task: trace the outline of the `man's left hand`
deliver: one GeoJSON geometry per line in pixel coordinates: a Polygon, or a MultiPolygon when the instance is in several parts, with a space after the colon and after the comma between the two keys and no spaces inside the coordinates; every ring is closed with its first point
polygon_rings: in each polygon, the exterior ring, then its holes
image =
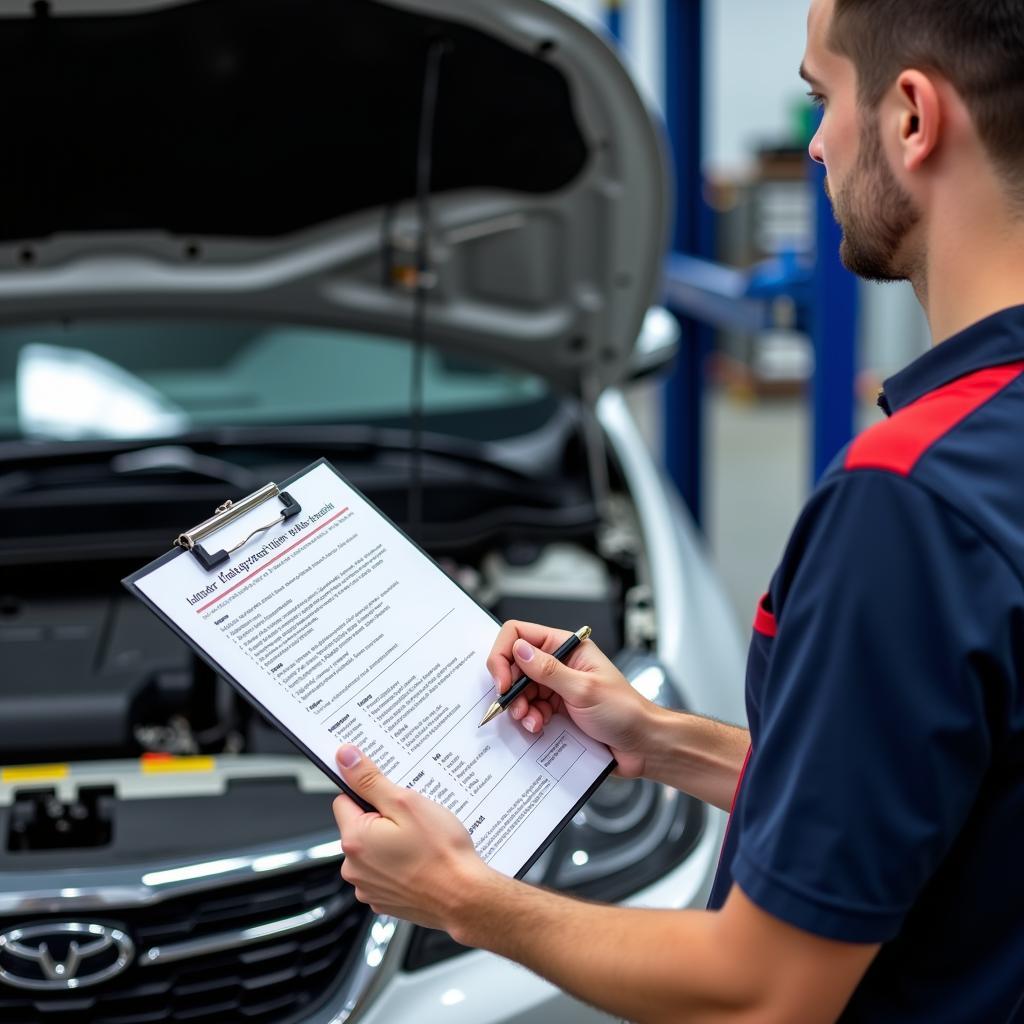
{"type": "Polygon", "coordinates": [[[459,907],[469,898],[476,884],[485,880],[491,872],[477,854],[467,830],[451,812],[416,792],[397,786],[383,775],[375,764],[356,748],[347,744],[339,749],[336,760],[346,785],[378,810],[366,813],[347,795],[338,796],[333,805],[345,856],[341,871],[342,877],[354,886],[356,898],[380,914],[395,916],[429,927],[451,930],[459,907]]]}

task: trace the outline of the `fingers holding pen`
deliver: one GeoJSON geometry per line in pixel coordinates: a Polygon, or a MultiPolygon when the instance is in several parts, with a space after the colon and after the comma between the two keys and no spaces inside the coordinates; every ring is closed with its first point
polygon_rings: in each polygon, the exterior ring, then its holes
{"type": "Polygon", "coordinates": [[[555,629],[543,625],[515,620],[509,620],[502,625],[486,661],[486,666],[498,687],[500,692],[504,692],[513,681],[519,677],[521,670],[516,662],[513,650],[516,641],[521,639],[541,650],[553,650],[571,635],[568,631],[555,629]]]}
{"type": "Polygon", "coordinates": [[[510,705],[508,712],[514,720],[521,722],[528,732],[536,732],[550,721],[552,715],[558,711],[562,701],[546,687],[531,683],[524,692],[510,705]]]}
{"type": "Polygon", "coordinates": [[[507,712],[514,721],[519,721],[527,732],[539,733],[564,702],[553,685],[548,685],[549,679],[564,668],[564,661],[556,661],[552,655],[573,637],[572,633],[535,624],[511,620],[502,626],[486,663],[499,695],[506,695],[517,681],[522,688],[508,706],[507,712]]]}
{"type": "Polygon", "coordinates": [[[537,689],[536,684],[530,684],[524,693],[515,699],[509,707],[508,712],[514,720],[522,720],[529,710],[531,701],[537,696],[537,689]]]}
{"type": "Polygon", "coordinates": [[[550,721],[554,711],[550,701],[542,699],[534,701],[522,719],[523,728],[529,733],[539,733],[550,721]]]}

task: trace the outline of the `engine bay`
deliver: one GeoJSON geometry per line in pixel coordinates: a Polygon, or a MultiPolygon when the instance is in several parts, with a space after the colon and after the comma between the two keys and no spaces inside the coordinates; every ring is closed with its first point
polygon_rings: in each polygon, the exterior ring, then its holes
{"type": "MultiPolygon", "coordinates": [[[[401,445],[354,444],[349,430],[303,428],[307,445],[258,431],[232,435],[232,443],[191,436],[171,453],[148,449],[143,472],[117,473],[118,454],[83,446],[23,453],[0,479],[0,515],[12,527],[0,543],[0,713],[0,867],[13,885],[38,886],[38,872],[129,870],[140,864],[186,864],[252,849],[272,863],[307,841],[318,858],[339,856],[329,809],[334,784],[225,680],[120,585],[119,581],[164,551],[179,530],[206,517],[228,481],[207,479],[216,459],[261,480],[284,480],[321,455],[410,534],[452,579],[500,621],[514,618],[593,630],[594,639],[648,697],[681,708],[678,692],[658,659],[651,582],[637,511],[611,459],[606,486],[591,486],[576,414],[564,404],[549,421],[474,458],[472,446],[452,450],[428,434],[423,445],[422,520],[410,523],[406,517],[410,451],[401,445]]],[[[704,817],[698,802],[647,781],[609,778],[531,869],[531,880],[598,898],[619,900],[686,858],[702,832],[704,817]]],[[[420,931],[410,970],[458,952],[458,947],[420,931]]]]}
{"type": "Polygon", "coordinates": [[[345,477],[421,544],[446,574],[498,620],[519,619],[575,628],[589,624],[595,640],[609,655],[642,655],[655,647],[650,586],[637,515],[610,462],[608,489],[596,494],[588,475],[578,409],[564,399],[526,433],[492,441],[461,440],[425,432],[421,449],[421,518],[408,521],[411,450],[402,427],[367,430],[353,427],[249,428],[215,436],[192,435],[173,447],[122,444],[20,445],[0,479],[0,514],[7,526],[0,547],[0,744],[6,768],[0,795],[0,862],[108,863],[166,856],[182,841],[181,853],[195,852],[196,830],[181,840],[167,828],[169,801],[184,800],[178,819],[207,818],[211,850],[313,832],[325,826],[323,796],[333,786],[259,711],[119,583],[168,548],[171,539],[249,481],[283,480],[324,454],[345,477]],[[269,787],[288,787],[291,816],[252,814],[269,787]],[[209,774],[159,776],[160,759],[192,759],[209,774]],[[28,767],[49,765],[58,771],[52,780],[28,767]]]}
{"type": "MultiPolygon", "coordinates": [[[[293,752],[288,740],[261,719],[237,693],[140,602],[120,590],[116,566],[101,563],[75,565],[72,584],[62,593],[43,592],[30,570],[8,571],[0,613],[0,641],[5,681],[0,691],[0,746],[8,763],[140,756],[149,752],[182,755],[293,752]],[[81,584],[83,577],[96,582],[93,593],[81,584]]],[[[617,652],[623,639],[623,595],[635,584],[622,566],[577,543],[519,541],[487,551],[481,559],[467,564],[445,555],[439,562],[451,577],[502,621],[512,618],[565,624],[566,629],[589,623],[601,648],[617,652]]]]}

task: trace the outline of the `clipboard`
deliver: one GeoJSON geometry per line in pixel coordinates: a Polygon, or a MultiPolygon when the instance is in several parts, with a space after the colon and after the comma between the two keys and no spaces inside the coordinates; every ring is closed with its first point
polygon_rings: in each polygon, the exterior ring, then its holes
{"type": "MultiPolygon", "coordinates": [[[[195,653],[279,730],[343,792],[365,810],[374,811],[374,807],[348,787],[338,771],[327,764],[255,694],[166,613],[139,585],[139,581],[175,559],[190,558],[210,576],[266,532],[295,519],[302,513],[302,506],[288,490],[318,467],[325,467],[349,490],[385,521],[439,572],[444,572],[425,551],[325,459],[321,458],[280,483],[271,482],[239,500],[227,500],[215,509],[212,516],[178,535],[169,551],[122,580],[127,590],[140,600],[187,644],[195,653]],[[255,528],[238,526],[243,518],[258,509],[267,512],[255,528]]],[[[612,759],[594,781],[538,846],[534,853],[514,876],[521,879],[614,769],[617,763],[612,759]]],[[[500,621],[445,573],[446,579],[500,628],[500,621]]]]}
{"type": "Polygon", "coordinates": [[[212,516],[178,535],[173,541],[169,551],[122,580],[122,584],[190,647],[194,653],[230,685],[262,716],[267,719],[344,793],[352,799],[365,811],[377,810],[347,785],[339,773],[328,768],[306,743],[291,730],[236,678],[187,633],[180,628],[137,584],[140,579],[173,559],[192,556],[209,574],[263,532],[301,513],[301,505],[292,498],[286,489],[320,464],[337,472],[326,459],[320,459],[294,474],[280,485],[270,482],[249,495],[237,500],[227,499],[215,509],[212,516]],[[283,504],[276,518],[270,518],[265,527],[237,539],[231,546],[211,553],[204,546],[205,541],[235,523],[251,511],[271,503],[276,498],[283,504]]]}

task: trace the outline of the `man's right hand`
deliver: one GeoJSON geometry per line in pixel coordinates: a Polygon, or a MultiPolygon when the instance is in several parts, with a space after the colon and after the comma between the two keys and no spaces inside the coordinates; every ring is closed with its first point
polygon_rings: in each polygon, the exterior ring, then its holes
{"type": "Polygon", "coordinates": [[[655,706],[635,690],[615,666],[591,640],[583,641],[563,665],[550,655],[572,634],[567,631],[511,619],[502,626],[486,663],[500,694],[506,692],[521,673],[533,680],[506,711],[529,732],[538,733],[558,709],[563,709],[581,730],[594,739],[609,746],[618,763],[617,774],[630,778],[642,776],[645,764],[645,740],[649,734],[647,722],[655,706]]]}

